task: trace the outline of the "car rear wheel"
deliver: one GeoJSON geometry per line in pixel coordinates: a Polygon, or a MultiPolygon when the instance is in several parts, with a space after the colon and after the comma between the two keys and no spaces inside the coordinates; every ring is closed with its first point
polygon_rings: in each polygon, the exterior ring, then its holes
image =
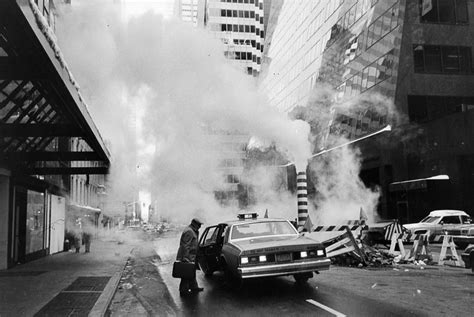
{"type": "Polygon", "coordinates": [[[296,283],[300,284],[304,284],[307,283],[308,280],[313,277],[313,273],[311,272],[307,272],[309,273],[301,273],[295,274],[293,275],[296,282],[296,283]]]}
{"type": "Polygon", "coordinates": [[[242,287],[243,283],[243,279],[237,276],[230,270],[226,264],[225,263],[223,273],[224,271],[224,278],[226,286],[227,286],[233,289],[239,289],[242,287]]]}

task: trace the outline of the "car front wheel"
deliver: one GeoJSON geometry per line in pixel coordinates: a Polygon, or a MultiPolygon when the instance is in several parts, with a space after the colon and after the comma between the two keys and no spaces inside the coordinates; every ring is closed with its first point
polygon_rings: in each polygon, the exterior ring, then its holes
{"type": "Polygon", "coordinates": [[[296,283],[301,284],[307,283],[308,280],[313,277],[312,271],[308,273],[302,273],[294,274],[294,278],[296,282],[296,283]]]}

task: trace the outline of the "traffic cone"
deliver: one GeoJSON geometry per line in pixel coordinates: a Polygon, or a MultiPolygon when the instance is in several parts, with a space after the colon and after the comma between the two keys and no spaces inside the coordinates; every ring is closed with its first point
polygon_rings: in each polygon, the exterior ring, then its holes
{"type": "Polygon", "coordinates": [[[312,232],[313,225],[309,215],[308,215],[307,219],[303,227],[303,232],[312,232]]]}
{"type": "Polygon", "coordinates": [[[361,222],[364,221],[366,222],[368,219],[368,217],[364,211],[362,207],[360,209],[360,215],[359,219],[361,222]]]}

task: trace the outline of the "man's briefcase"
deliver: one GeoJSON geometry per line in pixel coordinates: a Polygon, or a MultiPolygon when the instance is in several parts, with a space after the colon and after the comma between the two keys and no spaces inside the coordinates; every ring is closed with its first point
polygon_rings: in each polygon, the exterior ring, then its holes
{"type": "Polygon", "coordinates": [[[173,265],[172,277],[176,278],[191,279],[195,278],[196,274],[196,267],[195,263],[191,262],[185,262],[175,261],[173,265]]]}

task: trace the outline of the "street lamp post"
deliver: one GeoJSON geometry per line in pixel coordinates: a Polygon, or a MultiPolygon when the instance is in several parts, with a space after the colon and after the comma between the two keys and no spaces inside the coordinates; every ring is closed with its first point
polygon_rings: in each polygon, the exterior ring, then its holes
{"type": "MultiPolygon", "coordinates": [[[[307,179],[305,171],[297,171],[297,192],[298,214],[297,223],[298,231],[302,231],[305,224],[307,220],[308,214],[307,186],[307,179]]],[[[388,125],[382,129],[367,135],[330,148],[322,150],[312,155],[308,160],[322,155],[334,150],[341,148],[360,141],[374,136],[379,134],[385,132],[391,131],[391,127],[392,126],[388,125]]],[[[284,165],[280,165],[279,167],[285,167],[289,166],[294,165],[294,162],[290,162],[284,165]]]]}

